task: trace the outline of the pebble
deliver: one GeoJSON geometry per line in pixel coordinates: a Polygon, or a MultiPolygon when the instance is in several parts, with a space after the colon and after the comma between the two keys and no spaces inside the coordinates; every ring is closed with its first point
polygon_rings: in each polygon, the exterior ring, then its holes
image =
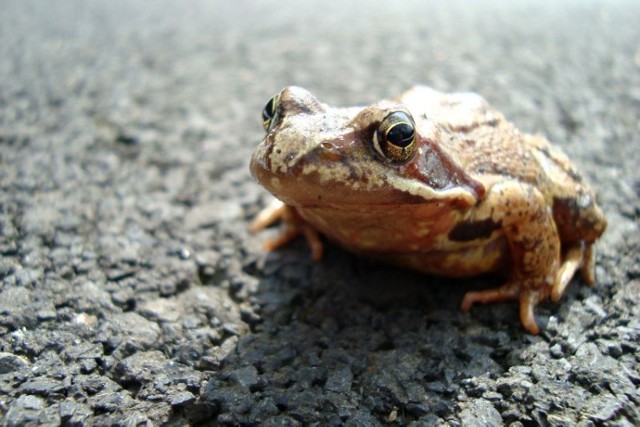
{"type": "Polygon", "coordinates": [[[5,374],[13,372],[21,369],[29,365],[29,362],[23,358],[18,356],[11,353],[4,352],[0,352],[0,374],[5,374]]]}

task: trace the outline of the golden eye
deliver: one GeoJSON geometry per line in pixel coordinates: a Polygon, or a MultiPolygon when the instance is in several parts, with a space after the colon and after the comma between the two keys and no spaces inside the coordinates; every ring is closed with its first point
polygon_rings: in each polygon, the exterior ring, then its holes
{"type": "Polygon", "coordinates": [[[401,111],[397,111],[391,113],[385,117],[373,135],[373,142],[375,150],[385,158],[393,161],[400,162],[405,161],[412,157],[415,151],[415,125],[413,120],[409,114],[401,111]]]}
{"type": "Polygon", "coordinates": [[[269,131],[277,116],[277,110],[279,98],[279,95],[276,95],[270,99],[267,103],[262,111],[262,115],[263,125],[265,131],[269,131]]]}

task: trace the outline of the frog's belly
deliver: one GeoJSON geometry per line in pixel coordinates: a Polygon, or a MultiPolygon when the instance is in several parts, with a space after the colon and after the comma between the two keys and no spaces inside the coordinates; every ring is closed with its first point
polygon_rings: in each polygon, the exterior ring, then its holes
{"type": "Polygon", "coordinates": [[[328,206],[296,208],[303,219],[331,239],[348,248],[360,251],[386,253],[400,253],[421,252],[429,250],[448,249],[448,233],[455,225],[464,220],[467,212],[453,209],[448,204],[433,204],[366,206],[355,205],[343,206],[328,206]]]}
{"type": "Polygon", "coordinates": [[[470,277],[482,274],[490,273],[507,272],[510,264],[510,254],[507,242],[502,234],[493,239],[480,242],[475,246],[446,251],[433,251],[397,254],[369,254],[362,252],[362,254],[385,262],[409,268],[429,274],[451,277],[470,277]]]}
{"type": "Polygon", "coordinates": [[[355,253],[428,273],[453,277],[464,277],[498,271],[508,264],[509,249],[503,234],[499,229],[480,239],[465,241],[455,241],[449,238],[449,233],[454,227],[467,219],[471,213],[467,210],[454,209],[448,204],[428,204],[389,206],[366,206],[297,208],[303,219],[331,239],[355,253]]]}

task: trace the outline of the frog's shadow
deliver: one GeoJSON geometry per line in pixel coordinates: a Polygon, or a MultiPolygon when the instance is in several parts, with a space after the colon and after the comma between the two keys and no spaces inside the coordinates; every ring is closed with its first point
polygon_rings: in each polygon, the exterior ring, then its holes
{"type": "MultiPolygon", "coordinates": [[[[491,278],[461,281],[431,277],[357,257],[336,246],[328,244],[322,262],[310,261],[305,243],[297,241],[282,249],[268,254],[244,271],[258,279],[252,297],[258,307],[259,321],[252,325],[251,333],[238,339],[237,345],[224,359],[203,394],[202,401],[213,413],[237,412],[225,396],[229,387],[238,398],[272,399],[288,411],[326,414],[327,404],[340,414],[348,413],[354,401],[377,415],[382,423],[391,412],[399,410],[404,414],[403,423],[418,419],[426,413],[445,418],[451,414],[461,393],[475,393],[469,378],[497,377],[519,362],[519,355],[531,342],[520,326],[515,305],[508,304],[492,307],[482,307],[471,315],[460,312],[459,304],[464,292],[472,288],[491,285],[491,278]],[[310,393],[314,399],[299,399],[291,396],[304,396],[310,393]],[[253,379],[248,389],[245,383],[247,375],[253,379]]],[[[260,422],[260,416],[250,411],[239,417],[249,424],[260,422]]],[[[253,402],[256,409],[265,402],[253,402]]],[[[327,419],[317,418],[320,425],[327,419]]]]}
{"type": "MultiPolygon", "coordinates": [[[[470,313],[461,313],[460,304],[466,292],[495,287],[505,279],[498,276],[488,275],[465,279],[432,276],[355,255],[336,245],[327,244],[325,255],[321,261],[310,261],[304,242],[297,242],[291,246],[269,254],[265,263],[292,262],[308,270],[308,280],[301,280],[296,285],[303,294],[301,298],[310,298],[309,305],[319,295],[329,295],[342,313],[350,309],[357,310],[367,305],[383,314],[390,310],[415,310],[430,319],[441,316],[459,324],[462,330],[469,328],[486,327],[508,331],[516,337],[526,334],[520,325],[517,302],[496,303],[485,305],[475,305],[470,313]]],[[[544,305],[538,318],[543,327],[549,318],[544,315],[544,305]]]]}
{"type": "MultiPolygon", "coordinates": [[[[464,341],[476,335],[483,335],[482,341],[499,341],[517,353],[522,349],[523,342],[529,342],[533,338],[525,332],[520,323],[517,302],[474,306],[469,314],[460,310],[461,300],[467,291],[495,287],[502,279],[495,276],[484,276],[468,279],[455,279],[431,276],[354,255],[335,245],[328,243],[322,261],[310,261],[308,249],[303,241],[297,241],[290,245],[267,255],[264,263],[274,273],[262,277],[258,286],[257,301],[265,310],[261,313],[265,322],[300,322],[322,329],[329,323],[333,324],[331,333],[355,326],[383,330],[386,336],[384,348],[397,348],[398,342],[407,342],[399,331],[413,331],[413,337],[428,345],[434,333],[445,331],[451,340],[464,341]]],[[[543,328],[548,322],[548,314],[536,317],[543,328]]],[[[507,370],[512,363],[501,359],[499,363],[507,370]]]]}

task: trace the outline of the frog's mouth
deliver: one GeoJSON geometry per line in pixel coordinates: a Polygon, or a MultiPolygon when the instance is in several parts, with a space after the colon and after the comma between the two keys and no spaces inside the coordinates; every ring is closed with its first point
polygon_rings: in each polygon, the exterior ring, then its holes
{"type": "Polygon", "coordinates": [[[477,202],[477,194],[470,189],[463,186],[457,186],[445,189],[434,189],[419,181],[387,173],[385,166],[373,161],[368,167],[381,169],[377,172],[369,170],[365,173],[337,156],[332,168],[327,162],[321,162],[322,168],[314,161],[300,162],[283,173],[273,172],[264,154],[265,147],[262,143],[252,158],[250,168],[255,179],[276,197],[288,205],[302,208],[317,207],[328,205],[341,206],[389,206],[425,204],[441,204],[459,208],[468,208],[477,202]]]}

